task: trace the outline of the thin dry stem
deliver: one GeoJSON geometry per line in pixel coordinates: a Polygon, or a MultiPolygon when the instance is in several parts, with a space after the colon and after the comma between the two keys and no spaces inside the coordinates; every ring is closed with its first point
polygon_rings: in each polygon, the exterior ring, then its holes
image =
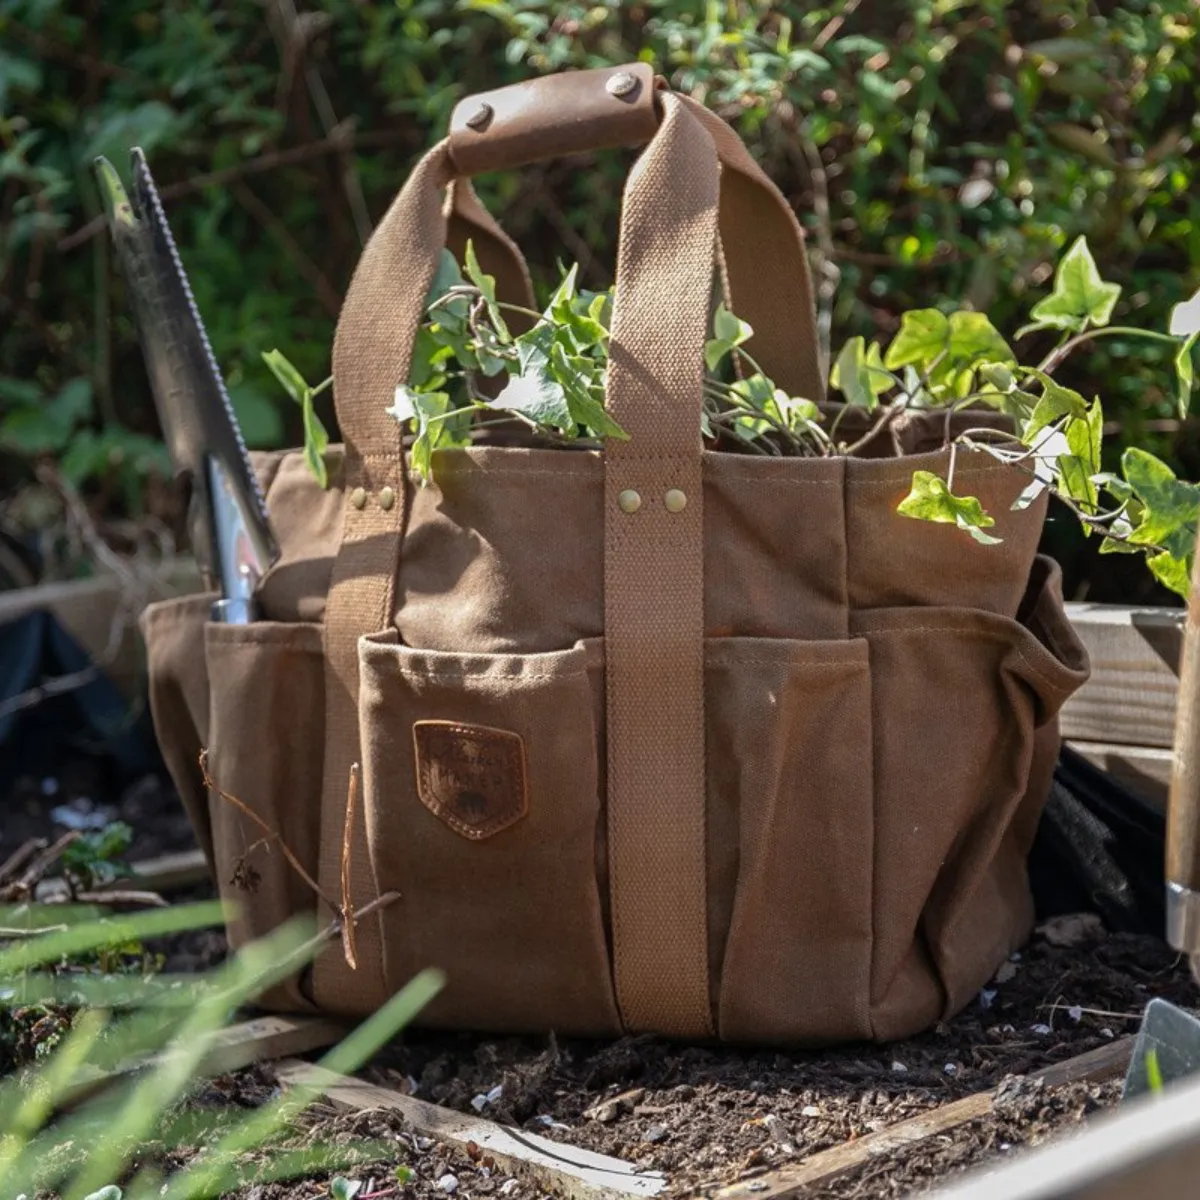
{"type": "MultiPolygon", "coordinates": [[[[350,867],[354,820],[359,784],[359,762],[351,765],[344,822],[340,873],[341,881],[341,913],[352,912],[351,880],[350,867]]],[[[343,923],[342,936],[344,953],[347,963],[352,970],[357,968],[355,933],[355,923],[351,921],[343,923]]]]}
{"type": "Polygon", "coordinates": [[[207,766],[208,750],[203,748],[199,756],[199,764],[205,786],[223,800],[229,803],[261,829],[268,840],[277,844],[289,865],[298,873],[311,890],[335,911],[340,911],[338,906],[328,897],[296,857],[278,832],[270,827],[251,809],[243,801],[219,788],[212,779],[207,766]]]}

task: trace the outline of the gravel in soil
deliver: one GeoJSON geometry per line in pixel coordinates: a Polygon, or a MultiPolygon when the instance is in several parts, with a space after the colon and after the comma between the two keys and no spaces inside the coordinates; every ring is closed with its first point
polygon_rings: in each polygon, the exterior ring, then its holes
{"type": "MultiPolygon", "coordinates": [[[[1157,938],[1106,934],[1094,918],[1058,918],[1044,926],[964,1013],[918,1037],[896,1044],[793,1053],[675,1045],[648,1036],[603,1043],[537,1038],[492,1038],[410,1031],[361,1073],[364,1078],[442,1105],[667,1173],[669,1197],[712,1195],[722,1186],[839,1146],[958,1098],[998,1088],[989,1112],[952,1130],[871,1159],[856,1169],[798,1192],[807,1200],[915,1196],[968,1169],[993,1163],[1117,1103],[1121,1080],[1046,1087],[1037,1072],[1135,1030],[1143,1008],[1153,995],[1192,1006],[1196,989],[1184,964],[1157,938]]],[[[415,1133],[393,1112],[343,1113],[318,1105],[292,1130],[289,1145],[344,1145],[362,1139],[381,1141],[391,1149],[343,1172],[375,1191],[423,1200],[502,1194],[520,1199],[538,1194],[537,1187],[415,1133]],[[399,1165],[412,1173],[402,1186],[394,1175],[399,1165]]],[[[249,1200],[328,1195],[328,1183],[314,1177],[301,1183],[247,1185],[238,1195],[249,1200]]],[[[267,1066],[247,1075],[252,1091],[271,1073],[267,1066]]],[[[222,1084],[236,1097],[243,1075],[222,1084]]]]}

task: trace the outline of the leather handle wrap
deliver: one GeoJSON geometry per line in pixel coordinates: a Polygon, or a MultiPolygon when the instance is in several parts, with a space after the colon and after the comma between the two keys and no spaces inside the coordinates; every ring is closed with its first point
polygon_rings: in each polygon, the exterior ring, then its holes
{"type": "Polygon", "coordinates": [[[466,97],[452,111],[448,138],[450,154],[456,170],[465,176],[518,167],[579,152],[646,144],[654,135],[659,121],[654,74],[649,64],[639,63],[628,66],[565,72],[466,97]]]}

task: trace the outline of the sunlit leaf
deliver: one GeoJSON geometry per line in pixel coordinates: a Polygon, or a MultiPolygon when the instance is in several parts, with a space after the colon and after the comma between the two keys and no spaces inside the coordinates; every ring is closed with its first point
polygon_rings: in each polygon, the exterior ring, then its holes
{"type": "Polygon", "coordinates": [[[495,279],[482,271],[475,253],[473,242],[469,239],[465,251],[465,267],[468,278],[478,288],[486,303],[489,317],[501,342],[508,343],[512,341],[512,337],[503,318],[501,310],[497,301],[495,279]]]}
{"type": "Polygon", "coordinates": [[[835,363],[830,378],[831,385],[841,390],[849,404],[861,406],[870,410],[877,407],[878,396],[889,390],[895,383],[890,373],[883,369],[881,353],[877,344],[873,343],[868,347],[863,337],[857,336],[847,340],[835,363]]]}
{"type": "Polygon", "coordinates": [[[1121,290],[1119,285],[1102,281],[1085,236],[1080,236],[1057,264],[1053,292],[1036,304],[1030,312],[1036,326],[1053,328],[1078,333],[1090,326],[1102,326],[1108,324],[1121,290]]]}
{"type": "Polygon", "coordinates": [[[1176,354],[1175,365],[1178,383],[1178,412],[1181,419],[1186,417],[1190,408],[1191,396],[1195,381],[1193,354],[1193,348],[1200,337],[1200,330],[1189,334],[1176,354]]]}
{"type": "Polygon", "coordinates": [[[1169,331],[1173,336],[1188,337],[1200,333],[1200,291],[1197,292],[1187,300],[1176,304],[1172,309],[1169,324],[1169,331]]]}
{"type": "Polygon", "coordinates": [[[945,481],[931,471],[914,471],[911,492],[897,506],[898,513],[915,519],[954,524],[982,544],[995,544],[1002,540],[982,532],[995,524],[994,519],[988,515],[976,497],[954,495],[945,481]]]}

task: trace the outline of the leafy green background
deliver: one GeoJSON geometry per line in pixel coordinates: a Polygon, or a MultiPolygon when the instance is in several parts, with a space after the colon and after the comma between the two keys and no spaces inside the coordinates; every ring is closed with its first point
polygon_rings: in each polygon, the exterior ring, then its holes
{"type": "MultiPolygon", "coordinates": [[[[1123,286],[1113,321],[1165,329],[1168,311],[1200,285],[1199,14],[1193,0],[979,0],[840,0],[835,4],[654,2],[592,5],[493,0],[329,0],[297,13],[291,0],[170,0],[0,0],[0,487],[9,499],[27,485],[41,454],[58,463],[99,513],[176,520],[163,488],[145,479],[164,459],[139,353],[103,228],[89,162],[103,152],[124,172],[133,143],[147,150],[206,322],[252,444],[299,444],[302,412],[273,379],[261,354],[279,346],[310,381],[326,377],[336,309],[371,222],[378,219],[418,154],[445,131],[450,108],[464,94],[552,70],[648,58],[672,83],[732,120],[807,226],[831,346],[853,335],[888,341],[909,309],[975,307],[1011,339],[1034,298],[1047,294],[1055,260],[1077,235],[1086,235],[1103,277],[1123,286]],[[355,138],[349,152],[332,151],[330,131],[347,133],[355,138]]],[[[480,191],[524,249],[542,285],[557,279],[556,259],[579,260],[581,287],[610,284],[620,188],[632,155],[614,152],[480,180],[480,191]]],[[[1170,355],[1110,338],[1073,360],[1062,381],[1087,396],[1102,393],[1114,467],[1124,446],[1144,445],[1186,478],[1200,477],[1194,427],[1177,417],[1170,355]]],[[[1136,561],[1094,554],[1064,512],[1049,523],[1046,546],[1065,563],[1070,591],[1093,598],[1167,601],[1136,561]]],[[[328,393],[317,408],[336,437],[328,393]]]]}

